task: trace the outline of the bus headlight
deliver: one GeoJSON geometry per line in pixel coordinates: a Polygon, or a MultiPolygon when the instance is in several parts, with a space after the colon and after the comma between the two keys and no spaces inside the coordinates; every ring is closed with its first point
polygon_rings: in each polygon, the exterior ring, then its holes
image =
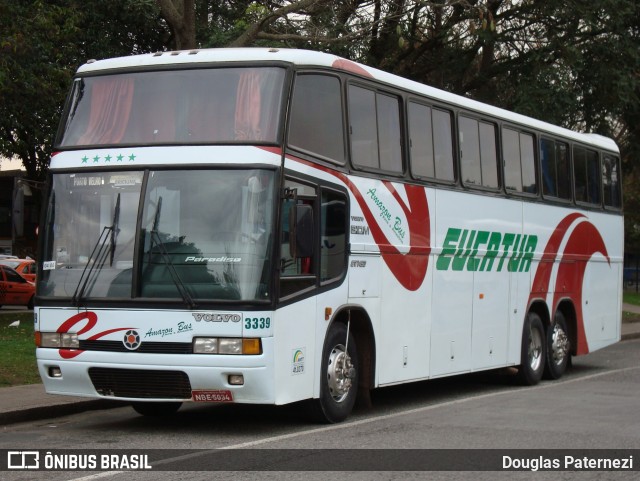
{"type": "Polygon", "coordinates": [[[236,338],[229,338],[227,339],[219,339],[219,354],[242,354],[242,339],[236,338]]]}
{"type": "Polygon", "coordinates": [[[193,353],[204,354],[216,354],[218,351],[218,338],[194,338],[193,353]]]}
{"type": "Polygon", "coordinates": [[[79,341],[76,333],[67,333],[45,332],[40,332],[38,347],[48,348],[69,349],[79,349],[79,341]]]}
{"type": "Polygon", "coordinates": [[[198,354],[211,354],[234,355],[258,355],[262,354],[261,342],[259,338],[208,338],[203,337],[199,338],[194,338],[193,345],[193,353],[198,354]]]}

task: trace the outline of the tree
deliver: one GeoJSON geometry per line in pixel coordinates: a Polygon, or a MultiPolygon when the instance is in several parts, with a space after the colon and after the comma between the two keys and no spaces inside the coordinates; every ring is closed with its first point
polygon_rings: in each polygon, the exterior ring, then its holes
{"type": "Polygon", "coordinates": [[[42,179],[47,169],[62,107],[74,73],[77,67],[89,59],[115,56],[163,49],[163,36],[167,36],[153,1],[115,0],[110,2],[69,0],[50,1],[22,0],[18,2],[0,2],[0,155],[10,158],[16,157],[21,159],[30,179],[42,179]]]}

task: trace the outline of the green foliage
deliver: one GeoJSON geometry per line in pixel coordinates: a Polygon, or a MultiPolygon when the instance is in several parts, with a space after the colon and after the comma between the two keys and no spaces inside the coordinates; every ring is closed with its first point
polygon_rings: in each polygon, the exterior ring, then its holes
{"type": "Polygon", "coordinates": [[[632,292],[624,292],[623,295],[623,303],[630,304],[638,306],[640,306],[640,293],[632,292]]]}
{"type": "Polygon", "coordinates": [[[22,0],[18,2],[1,2],[0,7],[0,155],[10,158],[15,156],[21,159],[31,179],[42,179],[49,163],[54,138],[66,95],[75,70],[89,58],[101,58],[162,49],[162,37],[166,32],[157,17],[157,10],[149,0],[113,0],[109,2],[69,0],[48,1],[36,0],[22,0]]]}

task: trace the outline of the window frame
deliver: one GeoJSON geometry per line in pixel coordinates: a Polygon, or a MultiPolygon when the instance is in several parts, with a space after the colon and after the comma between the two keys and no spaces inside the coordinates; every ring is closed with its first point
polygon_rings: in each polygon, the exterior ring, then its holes
{"type": "Polygon", "coordinates": [[[618,180],[618,206],[607,205],[606,200],[604,182],[602,182],[602,202],[603,206],[606,211],[618,212],[622,211],[624,206],[624,202],[622,188],[623,187],[622,180],[622,171],[621,158],[620,154],[616,154],[605,151],[601,151],[601,174],[604,167],[604,157],[610,157],[616,160],[616,164],[618,172],[619,179],[618,180]]]}
{"type": "Polygon", "coordinates": [[[346,94],[344,98],[346,117],[347,143],[348,161],[351,169],[357,172],[364,172],[397,178],[402,178],[406,177],[407,169],[405,138],[405,114],[404,97],[402,94],[392,90],[383,88],[377,84],[354,81],[350,79],[345,84],[346,94]],[[350,100],[351,98],[351,87],[355,87],[370,91],[374,94],[374,98],[376,135],[376,142],[378,157],[378,165],[380,165],[380,141],[379,134],[380,128],[378,118],[378,95],[396,98],[398,107],[398,124],[400,136],[399,142],[401,169],[400,171],[393,171],[359,164],[355,162],[353,152],[352,112],[350,100]]]}
{"type": "Polygon", "coordinates": [[[498,123],[490,119],[475,115],[467,111],[459,111],[457,114],[457,143],[459,164],[459,176],[461,184],[464,188],[481,191],[494,192],[501,192],[503,183],[501,178],[503,173],[500,164],[502,156],[502,147],[498,131],[500,127],[498,123]],[[478,135],[478,148],[480,175],[481,184],[477,184],[465,181],[463,174],[463,164],[461,133],[461,117],[472,121],[476,124],[478,135]],[[488,186],[483,183],[483,147],[481,131],[481,124],[489,125],[493,127],[494,135],[495,171],[497,183],[497,187],[488,186]]]}
{"type": "Polygon", "coordinates": [[[349,144],[350,138],[347,131],[346,104],[346,97],[343,79],[340,75],[330,71],[320,70],[296,70],[292,77],[292,81],[289,106],[288,107],[288,113],[286,121],[286,135],[285,144],[288,149],[312,158],[327,162],[334,166],[344,167],[348,165],[350,161],[350,146],[349,144]],[[295,145],[291,143],[291,126],[293,106],[293,102],[297,79],[301,76],[312,76],[310,75],[329,77],[335,78],[338,82],[339,88],[341,112],[340,119],[342,123],[343,157],[342,163],[337,160],[303,148],[295,145]]]}
{"type": "Polygon", "coordinates": [[[406,100],[406,107],[405,107],[407,119],[406,123],[407,163],[407,171],[409,178],[417,181],[433,183],[452,186],[458,183],[459,172],[456,153],[457,147],[455,135],[456,123],[454,111],[449,108],[435,103],[431,103],[424,99],[413,96],[408,96],[406,100]],[[414,172],[413,165],[413,158],[411,150],[411,124],[409,114],[411,103],[430,109],[431,131],[431,145],[433,160],[434,177],[430,177],[414,172]],[[440,111],[449,115],[450,125],[451,168],[453,175],[452,180],[436,177],[436,148],[434,130],[433,114],[434,110],[440,111]]]}
{"type": "Polygon", "coordinates": [[[499,133],[501,170],[504,187],[504,191],[508,197],[514,196],[523,198],[536,199],[541,198],[541,193],[539,175],[539,154],[536,148],[540,135],[535,131],[530,130],[519,125],[505,122],[500,124],[499,133]],[[518,191],[507,187],[506,162],[504,143],[504,129],[511,130],[518,134],[518,144],[520,155],[520,178],[522,190],[518,191]],[[524,188],[522,162],[522,144],[520,139],[523,134],[531,136],[533,148],[533,156],[534,176],[536,189],[535,193],[525,191],[524,188]]]}
{"type": "MultiPolygon", "coordinates": [[[[571,150],[572,172],[572,185],[574,201],[576,205],[582,208],[597,209],[603,209],[603,200],[602,169],[602,161],[601,163],[602,150],[590,146],[588,147],[579,143],[571,143],[571,150]],[[586,156],[588,152],[595,153],[597,162],[596,169],[596,176],[598,184],[598,202],[590,202],[578,199],[577,193],[578,191],[576,183],[577,178],[576,173],[576,164],[575,153],[576,149],[582,149],[586,156]]],[[[588,160],[585,156],[585,166],[588,160]]],[[[586,172],[587,176],[588,179],[588,172],[586,172]]]]}
{"type": "MultiPolygon", "coordinates": [[[[539,137],[538,142],[538,153],[539,173],[540,193],[544,201],[552,203],[560,203],[565,205],[569,205],[574,203],[575,196],[574,193],[573,172],[572,143],[566,139],[559,138],[542,133],[539,137]],[[567,148],[567,155],[569,182],[569,197],[565,198],[544,193],[544,172],[542,164],[542,157],[541,153],[543,141],[553,142],[554,152],[554,156],[557,151],[557,144],[565,144],[567,148]]],[[[557,167],[557,157],[554,157],[555,167],[557,167]]]]}

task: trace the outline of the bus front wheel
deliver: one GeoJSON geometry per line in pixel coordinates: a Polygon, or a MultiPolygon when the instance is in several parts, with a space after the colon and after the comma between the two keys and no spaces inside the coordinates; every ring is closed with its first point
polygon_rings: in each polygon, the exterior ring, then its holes
{"type": "Polygon", "coordinates": [[[540,316],[534,312],[531,312],[527,315],[523,330],[521,350],[521,362],[518,372],[518,376],[521,383],[525,385],[534,385],[538,383],[542,377],[545,367],[546,353],[545,330],[540,316]]]}
{"type": "Polygon", "coordinates": [[[330,328],[325,341],[323,352],[320,376],[320,398],[314,401],[314,410],[318,418],[323,422],[336,423],[345,420],[352,411],[356,398],[358,383],[358,365],[357,350],[355,340],[351,333],[347,334],[347,326],[342,323],[335,323],[330,328]]]}

